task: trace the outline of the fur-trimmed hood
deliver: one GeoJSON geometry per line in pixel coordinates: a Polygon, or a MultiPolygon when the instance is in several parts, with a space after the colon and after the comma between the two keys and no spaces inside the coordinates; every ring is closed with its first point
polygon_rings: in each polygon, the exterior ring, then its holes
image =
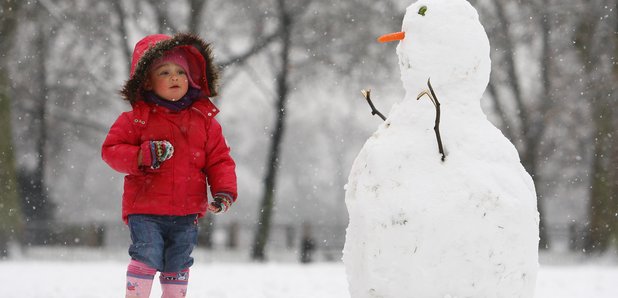
{"type": "Polygon", "coordinates": [[[131,65],[130,78],[124,85],[121,91],[122,97],[132,103],[142,99],[142,90],[147,74],[149,68],[155,60],[163,56],[166,51],[178,47],[184,48],[187,54],[187,58],[191,69],[187,70],[190,74],[194,82],[200,86],[205,96],[210,97],[216,96],[218,91],[218,86],[219,72],[214,62],[214,56],[212,52],[211,45],[196,35],[181,33],[173,36],[158,34],[146,36],[135,45],[131,65]]]}

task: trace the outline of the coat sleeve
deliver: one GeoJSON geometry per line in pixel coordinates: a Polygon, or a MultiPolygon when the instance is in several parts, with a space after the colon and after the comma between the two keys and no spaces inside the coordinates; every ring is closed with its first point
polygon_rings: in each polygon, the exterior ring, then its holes
{"type": "Polygon", "coordinates": [[[138,154],[140,149],[139,136],[134,125],[130,121],[127,113],[122,113],[112,126],[102,146],[102,158],[110,167],[119,172],[128,174],[139,175],[143,175],[144,173],[138,166],[138,154]]]}
{"type": "Polygon", "coordinates": [[[230,197],[235,201],[237,196],[237,179],[235,171],[235,163],[230,154],[230,149],[223,135],[221,126],[213,117],[208,128],[208,139],[206,145],[206,164],[204,170],[206,174],[210,187],[211,194],[214,196],[218,194],[230,197]]]}

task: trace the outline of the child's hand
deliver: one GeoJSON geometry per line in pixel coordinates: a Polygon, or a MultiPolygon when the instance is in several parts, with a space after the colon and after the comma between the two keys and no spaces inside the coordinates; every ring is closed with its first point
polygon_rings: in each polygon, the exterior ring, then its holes
{"type": "Polygon", "coordinates": [[[209,204],[208,209],[210,211],[216,214],[222,213],[227,211],[231,205],[232,201],[228,196],[220,194],[215,194],[214,199],[214,201],[209,204]]]}
{"type": "Polygon", "coordinates": [[[149,166],[153,169],[158,169],[163,161],[169,160],[173,156],[174,150],[172,145],[169,141],[164,140],[160,141],[147,141],[141,146],[142,150],[142,160],[145,159],[144,155],[149,153],[143,151],[150,151],[150,164],[144,164],[149,166]]]}

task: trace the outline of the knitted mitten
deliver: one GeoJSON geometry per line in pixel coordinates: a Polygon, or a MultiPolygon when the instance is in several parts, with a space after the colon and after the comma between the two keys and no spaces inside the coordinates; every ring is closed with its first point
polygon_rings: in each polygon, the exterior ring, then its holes
{"type": "Polygon", "coordinates": [[[144,142],[141,146],[142,152],[142,165],[149,165],[153,169],[158,169],[163,161],[169,160],[173,156],[174,150],[173,145],[168,141],[165,140],[161,141],[148,141],[144,142]]]}
{"type": "Polygon", "coordinates": [[[213,202],[211,202],[208,208],[211,211],[216,214],[226,212],[232,204],[233,202],[232,196],[227,193],[218,193],[214,195],[214,197],[213,202]]]}

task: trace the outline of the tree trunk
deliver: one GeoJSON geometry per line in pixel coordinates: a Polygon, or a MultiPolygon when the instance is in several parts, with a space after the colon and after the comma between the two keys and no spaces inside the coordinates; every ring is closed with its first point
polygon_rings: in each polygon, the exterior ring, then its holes
{"type": "Polygon", "coordinates": [[[0,72],[0,138],[3,142],[0,142],[0,238],[0,260],[9,256],[8,245],[9,241],[20,239],[21,221],[19,203],[19,199],[17,191],[17,177],[14,165],[12,141],[11,118],[11,106],[8,94],[9,89],[5,75],[5,72],[0,72]]]}
{"type": "MultiPolygon", "coordinates": [[[[618,137],[614,135],[611,139],[612,144],[610,146],[611,154],[608,177],[610,190],[609,199],[611,203],[611,210],[613,210],[612,214],[609,214],[610,226],[610,236],[613,236],[614,246],[618,250],[618,137]]],[[[612,116],[612,127],[611,129],[614,134],[618,131],[618,113],[614,112],[612,116]]],[[[614,87],[612,94],[614,94],[614,99],[611,108],[615,111],[618,106],[618,103],[616,97],[617,88],[614,87]]],[[[618,80],[615,80],[615,84],[618,83],[618,80]]]]}
{"type": "Polygon", "coordinates": [[[585,248],[587,253],[602,252],[609,248],[613,226],[616,219],[615,215],[616,211],[612,203],[612,186],[613,182],[609,180],[611,176],[610,173],[608,156],[610,155],[611,145],[611,138],[608,136],[615,132],[612,128],[612,124],[611,111],[599,99],[592,101],[595,108],[595,125],[596,129],[595,138],[593,164],[591,172],[592,181],[590,192],[589,209],[588,236],[586,237],[585,248]]]}
{"type": "Polygon", "coordinates": [[[22,209],[24,213],[26,224],[25,236],[24,241],[29,244],[45,244],[48,236],[50,235],[49,224],[53,217],[55,207],[49,197],[45,181],[45,172],[47,164],[47,129],[46,120],[48,96],[46,81],[46,69],[45,65],[48,45],[47,34],[44,30],[44,24],[41,24],[36,41],[36,45],[39,51],[37,55],[39,58],[37,76],[33,82],[38,90],[37,99],[34,100],[36,107],[34,108],[32,129],[38,129],[38,133],[32,133],[36,137],[35,150],[37,163],[34,169],[20,169],[19,176],[19,188],[22,195],[22,209]]]}
{"type": "MultiPolygon", "coordinates": [[[[610,178],[611,184],[611,192],[614,210],[618,210],[618,138],[615,134],[618,130],[618,113],[614,112],[613,115],[613,129],[614,135],[612,139],[613,145],[611,146],[612,150],[612,154],[610,168],[611,174],[610,178]]],[[[618,63],[613,62],[612,72],[610,93],[614,99],[610,99],[610,108],[612,111],[616,111],[618,107],[618,63]]],[[[614,32],[618,32],[618,0],[614,0],[610,6],[614,12],[613,19],[613,24],[614,32]]],[[[618,224],[617,215],[614,213],[613,228],[612,233],[615,241],[618,241],[618,224]]],[[[615,54],[618,49],[618,34],[613,34],[613,39],[610,39],[612,44],[611,49],[615,54]]]]}
{"type": "Polygon", "coordinates": [[[611,56],[616,50],[609,37],[615,35],[605,24],[599,22],[599,15],[606,14],[602,10],[590,8],[586,12],[576,29],[576,35],[575,44],[587,78],[585,89],[592,91],[585,93],[590,99],[592,104],[592,116],[594,127],[594,153],[591,171],[591,183],[588,210],[587,235],[585,239],[584,247],[587,253],[599,253],[607,250],[611,245],[612,237],[616,232],[612,231],[616,226],[616,214],[618,214],[617,198],[614,194],[615,176],[616,170],[611,168],[612,162],[612,144],[616,132],[613,120],[616,116],[613,112],[616,106],[615,97],[609,97],[608,94],[613,94],[612,89],[615,84],[612,79],[611,68],[604,67],[606,62],[600,58],[606,55],[611,56]],[[603,44],[599,44],[598,40],[603,40],[603,44]],[[608,69],[608,73],[603,69],[608,69]]]}
{"type": "Polygon", "coordinates": [[[264,187],[261,204],[259,218],[253,244],[251,257],[255,260],[262,261],[266,260],[265,250],[265,246],[268,240],[276,191],[276,184],[277,174],[279,167],[280,149],[284,133],[286,113],[286,106],[289,88],[288,82],[290,50],[291,46],[291,32],[293,23],[291,17],[285,8],[285,0],[279,0],[280,15],[281,37],[280,69],[277,78],[277,89],[276,122],[271,141],[266,175],[264,182],[264,187]]]}
{"type": "Polygon", "coordinates": [[[127,15],[125,10],[120,0],[114,0],[111,4],[115,13],[118,18],[118,23],[117,30],[120,35],[121,47],[123,56],[127,62],[126,65],[128,65],[131,63],[132,53],[132,47],[127,43],[128,37],[128,32],[126,22],[127,15]]]}
{"type": "Polygon", "coordinates": [[[201,19],[202,13],[204,9],[206,2],[205,0],[190,0],[190,11],[188,24],[188,28],[189,32],[195,34],[199,34],[199,26],[201,19]]]}
{"type": "Polygon", "coordinates": [[[17,28],[18,13],[23,5],[21,1],[3,1],[0,7],[3,17],[0,21],[0,53],[4,53],[0,57],[0,141],[0,184],[0,260],[9,257],[8,242],[21,239],[22,224],[21,220],[22,218],[19,195],[17,188],[17,175],[14,162],[13,141],[11,123],[11,102],[9,93],[10,87],[9,81],[6,75],[8,73],[6,65],[8,61],[6,60],[9,50],[13,45],[13,38],[17,28]]]}
{"type": "MultiPolygon", "coordinates": [[[[538,165],[539,144],[541,143],[546,127],[544,120],[553,102],[551,90],[552,82],[550,75],[552,61],[550,40],[551,26],[548,0],[542,0],[542,14],[540,20],[540,24],[542,37],[541,48],[541,94],[540,115],[535,122],[528,124],[532,126],[528,131],[527,141],[529,160],[528,168],[537,186],[537,194],[539,193],[538,188],[538,183],[543,178],[539,176],[538,165]]],[[[539,249],[549,249],[550,245],[549,236],[546,227],[545,212],[543,202],[545,198],[541,195],[537,195],[537,208],[540,215],[539,230],[539,235],[540,239],[539,244],[539,249]]]]}

